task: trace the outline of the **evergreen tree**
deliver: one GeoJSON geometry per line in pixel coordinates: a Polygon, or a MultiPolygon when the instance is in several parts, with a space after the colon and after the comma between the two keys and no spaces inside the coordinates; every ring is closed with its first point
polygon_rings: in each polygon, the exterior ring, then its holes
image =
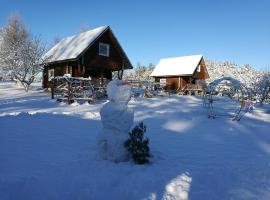
{"type": "Polygon", "coordinates": [[[142,121],[139,125],[135,126],[133,130],[129,133],[129,138],[124,144],[124,145],[127,149],[135,163],[140,164],[144,164],[149,162],[148,158],[150,157],[150,150],[148,144],[149,144],[149,140],[147,137],[145,140],[144,135],[144,134],[146,131],[146,126],[145,126],[142,121]]]}

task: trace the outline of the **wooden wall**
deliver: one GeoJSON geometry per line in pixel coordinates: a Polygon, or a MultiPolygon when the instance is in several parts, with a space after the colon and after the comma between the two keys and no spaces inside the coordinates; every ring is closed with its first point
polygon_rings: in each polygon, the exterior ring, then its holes
{"type": "Polygon", "coordinates": [[[79,60],[81,65],[85,65],[86,70],[84,76],[87,77],[92,75],[93,76],[98,77],[102,74],[106,76],[111,77],[110,72],[112,71],[116,71],[121,69],[123,64],[123,60],[121,55],[119,51],[117,50],[116,45],[117,47],[116,42],[113,37],[110,31],[108,31],[102,35],[80,58],[79,60]],[[99,50],[99,42],[110,44],[109,57],[98,55],[99,50]]]}
{"type": "Polygon", "coordinates": [[[201,79],[205,80],[205,79],[209,78],[209,74],[208,74],[204,59],[201,59],[200,64],[201,67],[200,72],[196,71],[195,72],[193,76],[193,78],[197,79],[201,79]]]}
{"type": "Polygon", "coordinates": [[[168,90],[177,90],[180,86],[180,77],[155,77],[155,82],[160,82],[160,79],[166,79],[166,84],[165,89],[168,90]]]}
{"type": "Polygon", "coordinates": [[[54,69],[54,76],[63,76],[64,74],[71,73],[73,76],[73,69],[72,62],[68,62],[64,63],[57,63],[52,65],[46,66],[44,67],[43,72],[43,88],[49,88],[50,86],[48,79],[48,70],[53,69],[54,69]]]}

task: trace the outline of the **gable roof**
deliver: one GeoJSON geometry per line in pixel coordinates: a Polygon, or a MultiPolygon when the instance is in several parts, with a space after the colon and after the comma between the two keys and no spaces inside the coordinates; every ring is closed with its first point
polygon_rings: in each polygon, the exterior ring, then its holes
{"type": "Polygon", "coordinates": [[[47,63],[66,60],[75,59],[88,47],[101,35],[108,29],[109,29],[109,26],[102,26],[97,28],[84,32],[71,36],[63,38],[63,39],[52,47],[43,57],[43,59],[48,59],[47,63]]]}
{"type": "Polygon", "coordinates": [[[189,75],[192,75],[196,69],[200,62],[203,57],[202,55],[191,55],[193,56],[188,56],[169,58],[161,59],[150,76],[156,77],[169,76],[189,75]]]}

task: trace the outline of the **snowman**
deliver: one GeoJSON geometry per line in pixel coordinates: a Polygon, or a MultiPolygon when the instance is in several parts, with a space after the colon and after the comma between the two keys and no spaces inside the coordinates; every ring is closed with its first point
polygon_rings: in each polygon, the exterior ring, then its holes
{"type": "Polygon", "coordinates": [[[99,150],[102,158],[110,160],[115,162],[119,162],[124,161],[128,159],[128,153],[124,146],[124,142],[127,140],[129,131],[133,124],[134,118],[134,113],[132,109],[128,108],[128,103],[131,97],[130,85],[126,82],[121,80],[112,80],[107,86],[107,93],[109,102],[106,103],[102,108],[100,112],[102,124],[103,128],[99,136],[98,141],[99,150]]]}

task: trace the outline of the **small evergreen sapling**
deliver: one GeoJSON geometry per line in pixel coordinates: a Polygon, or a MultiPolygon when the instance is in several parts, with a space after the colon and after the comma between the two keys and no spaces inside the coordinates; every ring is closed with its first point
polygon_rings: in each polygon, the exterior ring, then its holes
{"type": "Polygon", "coordinates": [[[144,134],[146,131],[146,127],[142,122],[138,124],[140,125],[135,126],[131,132],[129,134],[129,138],[124,144],[124,145],[127,149],[135,163],[140,164],[148,163],[149,162],[148,158],[150,157],[150,150],[148,144],[149,144],[149,140],[148,138],[144,138],[144,134]]]}

